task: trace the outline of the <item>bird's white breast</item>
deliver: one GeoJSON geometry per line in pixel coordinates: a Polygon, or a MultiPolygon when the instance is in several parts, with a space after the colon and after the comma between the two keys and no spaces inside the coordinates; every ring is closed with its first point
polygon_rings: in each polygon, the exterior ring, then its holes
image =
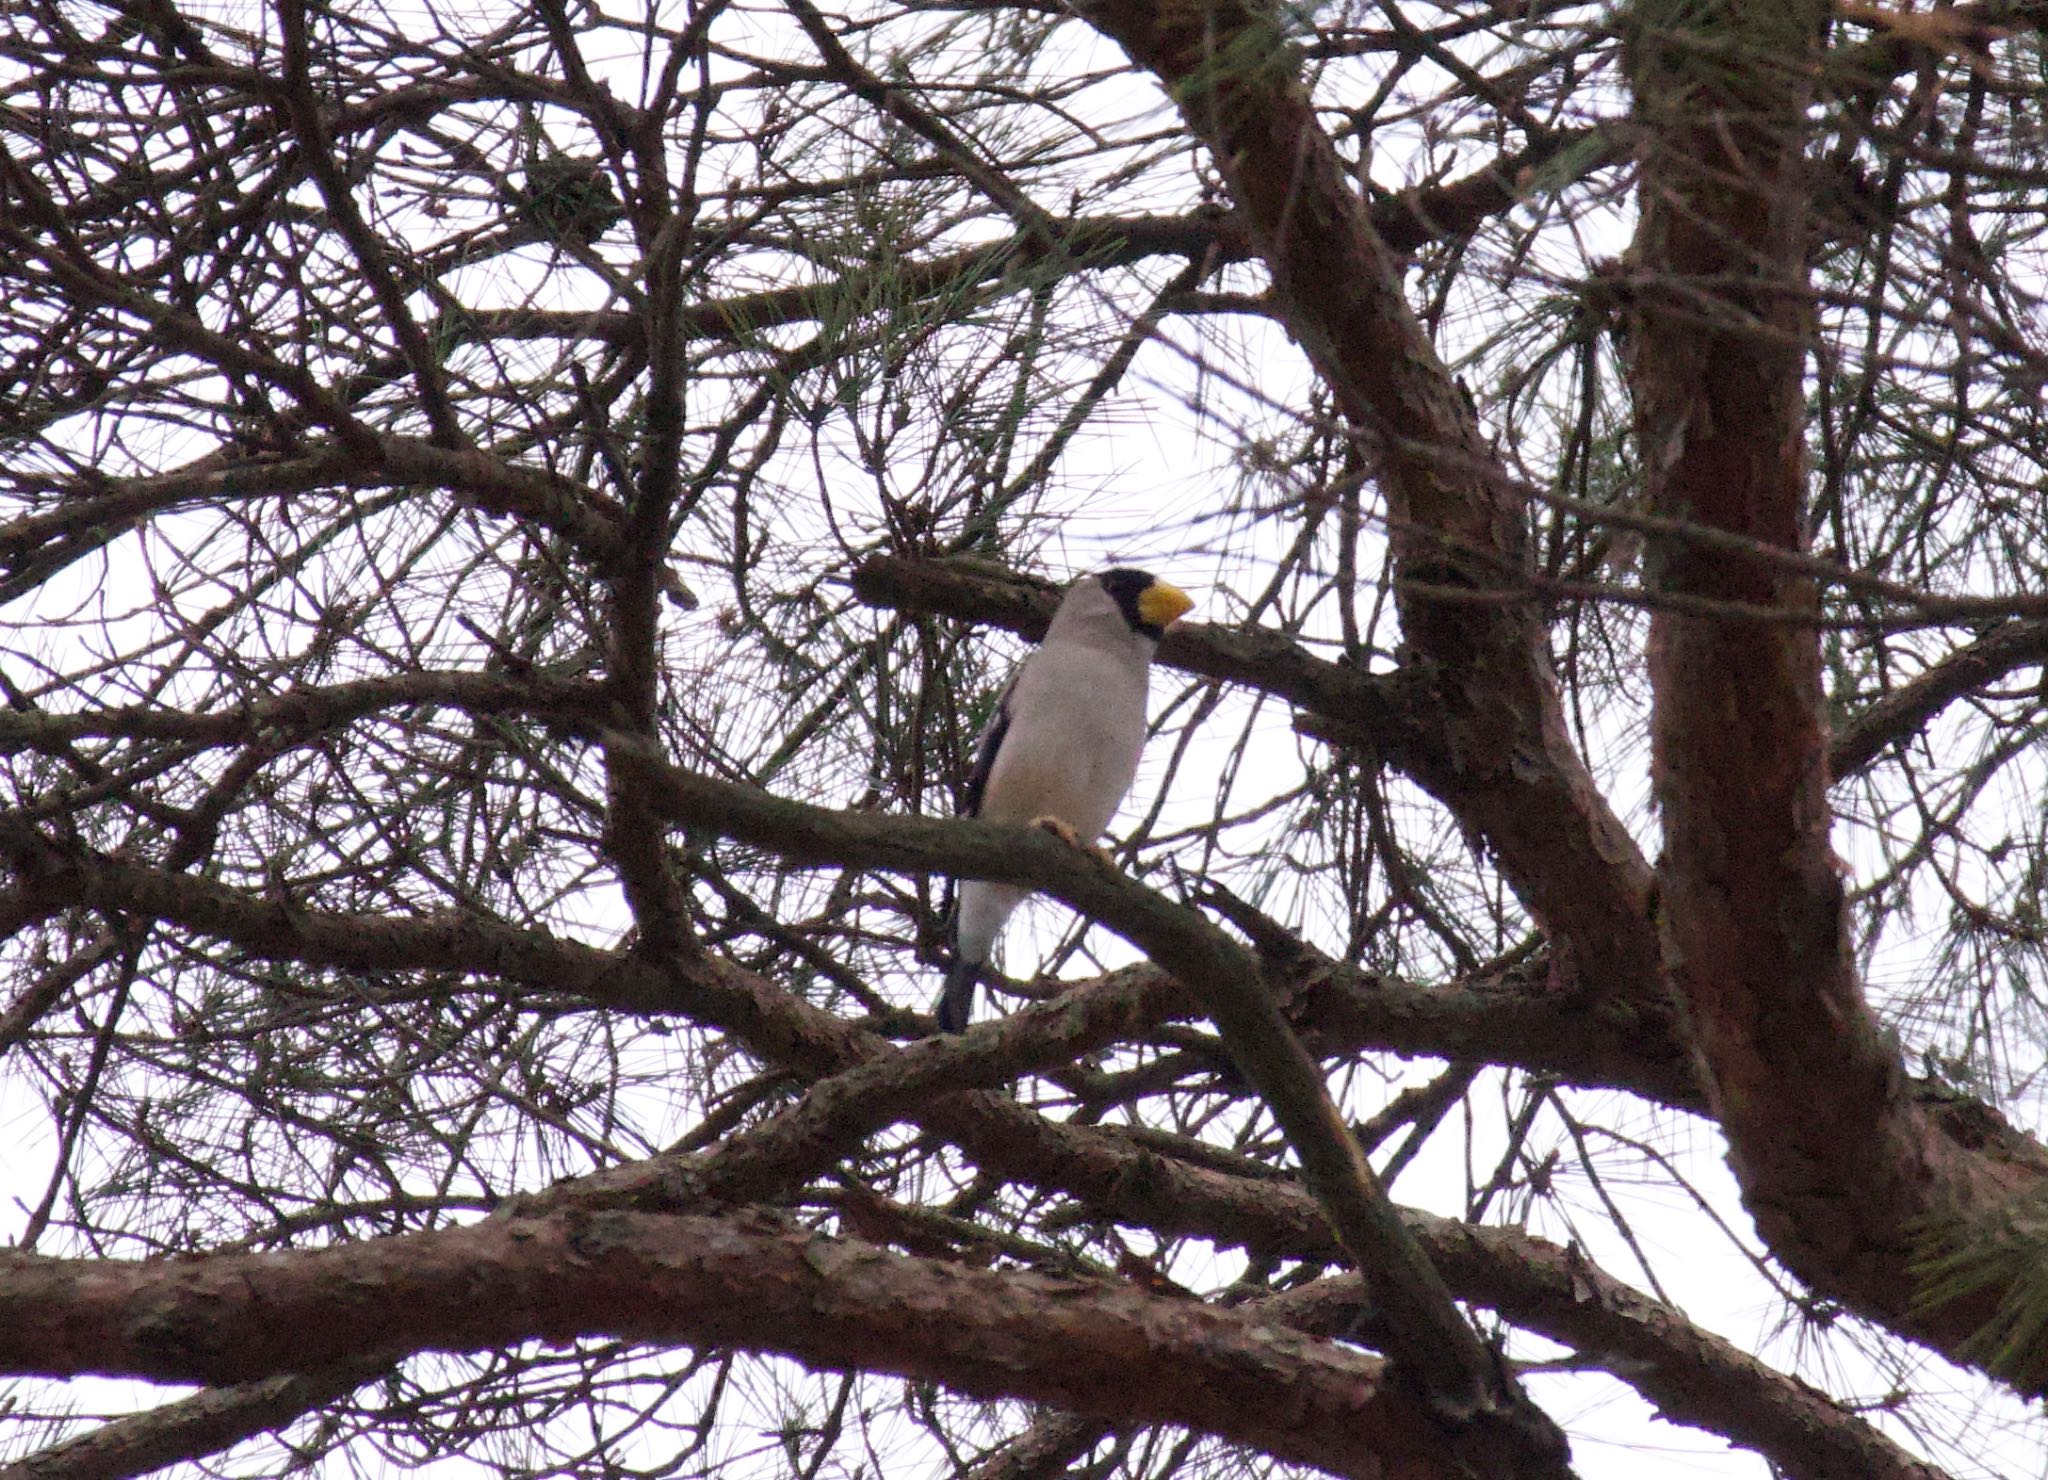
{"type": "Polygon", "coordinates": [[[983,815],[992,820],[1024,823],[1046,814],[1066,820],[1085,841],[1093,841],[1106,827],[1135,776],[1145,737],[1149,652],[1130,645],[1107,649],[1090,645],[1064,644],[1040,649],[1027,660],[1009,700],[1011,720],[988,781],[983,815]]]}

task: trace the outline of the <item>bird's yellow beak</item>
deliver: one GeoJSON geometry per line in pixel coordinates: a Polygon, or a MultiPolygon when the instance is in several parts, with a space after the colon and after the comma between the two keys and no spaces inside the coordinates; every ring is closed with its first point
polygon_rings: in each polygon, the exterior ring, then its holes
{"type": "Polygon", "coordinates": [[[1139,594],[1137,605],[1140,618],[1147,625],[1163,629],[1189,611],[1194,605],[1193,600],[1180,588],[1162,581],[1156,581],[1139,594]]]}

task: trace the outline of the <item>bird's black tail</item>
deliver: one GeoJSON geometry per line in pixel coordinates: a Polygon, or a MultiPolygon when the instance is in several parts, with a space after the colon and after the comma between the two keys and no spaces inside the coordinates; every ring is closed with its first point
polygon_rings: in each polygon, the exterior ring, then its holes
{"type": "Polygon", "coordinates": [[[955,1033],[965,1030],[970,1020],[982,963],[968,961],[956,956],[947,973],[935,1010],[941,1032],[955,1033]]]}

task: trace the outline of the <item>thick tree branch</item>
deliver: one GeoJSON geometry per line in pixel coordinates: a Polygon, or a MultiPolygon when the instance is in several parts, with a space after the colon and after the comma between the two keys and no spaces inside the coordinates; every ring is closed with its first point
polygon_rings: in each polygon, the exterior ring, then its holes
{"type": "MultiPolygon", "coordinates": [[[[1716,1432],[1763,1454],[1786,1473],[1822,1480],[1849,1474],[1929,1480],[1938,1473],[1907,1456],[1858,1417],[1599,1270],[1576,1252],[1506,1228],[1481,1228],[1407,1209],[1402,1217],[1460,1295],[1567,1346],[1642,1391],[1672,1420],[1716,1432]]],[[[1114,1131],[1045,1121],[1004,1096],[975,1094],[949,1097],[918,1117],[959,1140],[985,1169],[1041,1189],[1078,1197],[1104,1218],[1294,1258],[1328,1258],[1338,1253],[1316,1201],[1289,1176],[1239,1176],[1166,1157],[1114,1131]]],[[[532,1216],[561,1207],[690,1208],[708,1190],[724,1190],[723,1150],[692,1158],[658,1160],[579,1179],[525,1201],[532,1216]]],[[[1360,1280],[1343,1276],[1261,1307],[1262,1312],[1320,1331],[1384,1336],[1384,1316],[1362,1306],[1360,1280]]],[[[785,1139],[772,1120],[762,1127],[772,1141],[785,1139]]],[[[784,1116],[802,1122],[809,1114],[801,1105],[784,1116]]],[[[765,1194],[767,1184],[752,1184],[749,1195],[765,1194]]]]}
{"type": "MultiPolygon", "coordinates": [[[[1815,1480],[1947,1480],[1942,1471],[1913,1457],[1828,1395],[1768,1367],[1728,1341],[1693,1326],[1669,1307],[1633,1291],[1567,1250],[1503,1230],[1444,1223],[1431,1252],[1475,1299],[1516,1323],[1578,1350],[1585,1362],[1621,1378],[1654,1404],[1666,1420],[1716,1433],[1767,1458],[1777,1475],[1815,1480]]],[[[1354,1275],[1322,1280],[1259,1304],[1260,1313],[1317,1331],[1341,1331],[1370,1318],[1368,1292],[1354,1275]]]]}
{"type": "MultiPolygon", "coordinates": [[[[1403,1218],[1458,1294],[1581,1352],[1654,1400],[1668,1416],[1755,1448],[1788,1472],[1825,1480],[1869,1473],[1928,1480],[1931,1473],[1857,1417],[1686,1320],[1683,1315],[1600,1272],[1576,1252],[1510,1229],[1480,1228],[1406,1209],[1403,1218]]],[[[1105,1130],[1049,1122],[1006,1099],[979,1094],[950,1098],[919,1118],[957,1141],[987,1170],[1035,1187],[1073,1195],[1101,1217],[1280,1257],[1312,1259],[1336,1254],[1314,1200],[1287,1178],[1242,1177],[1168,1158],[1105,1130]]]]}
{"type": "MultiPolygon", "coordinates": [[[[2007,1145],[1981,1150],[1961,1143],[1908,1093],[1898,1056],[1864,1000],[1848,935],[1843,882],[1832,849],[1819,648],[1811,627],[1792,622],[1660,612],[1652,623],[1654,779],[1667,839],[1660,873],[1664,962],[1683,1003],[1744,1198],[1772,1250],[1816,1288],[1959,1359],[1990,1313],[1996,1290],[1933,1311],[1914,1308],[1914,1265],[1935,1226],[1967,1212],[1987,1210],[2048,1173],[2038,1147],[2016,1160],[2007,1145]]],[[[1629,62],[1645,133],[1631,372],[1653,513],[1799,552],[1805,549],[1805,370],[1812,315],[1806,265],[1805,130],[1827,7],[1819,2],[1770,7],[1682,2],[1637,7],[1629,62]]],[[[1648,569],[1655,590],[1803,615],[1818,607],[1813,578],[1769,561],[1662,537],[1652,541],[1648,569]]]]}
{"type": "Polygon", "coordinates": [[[565,1212],[299,1253],[233,1255],[158,1263],[58,1260],[0,1252],[0,1371],[64,1376],[95,1372],[172,1381],[242,1382],[333,1363],[596,1337],[773,1351],[824,1369],[900,1373],[987,1397],[1022,1397],[1113,1421],[1182,1424],[1358,1480],[1447,1480],[1459,1472],[1418,1408],[1385,1380],[1381,1361],[1230,1310],[1117,1285],[1017,1270],[995,1272],[905,1256],[749,1214],[674,1216],[565,1212]]]}
{"type": "Polygon", "coordinates": [[[0,1468],[0,1480],[125,1480],[219,1452],[250,1437],[277,1429],[345,1395],[373,1378],[378,1368],[356,1365],[310,1374],[287,1373],[220,1388],[209,1388],[156,1408],[111,1421],[0,1468]]]}

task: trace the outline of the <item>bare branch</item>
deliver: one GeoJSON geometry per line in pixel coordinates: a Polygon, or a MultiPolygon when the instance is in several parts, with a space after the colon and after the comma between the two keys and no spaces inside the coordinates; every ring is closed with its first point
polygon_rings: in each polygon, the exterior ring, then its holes
{"type": "Polygon", "coordinates": [[[176,1381],[241,1382],[336,1362],[596,1337],[774,1351],[829,1370],[889,1371],[990,1395],[1020,1395],[1117,1422],[1181,1423],[1359,1480],[1442,1480],[1459,1472],[1412,1403],[1384,1382],[1382,1362],[1232,1311],[1117,1285],[1021,1271],[992,1272],[904,1256],[757,1215],[690,1216],[597,1213],[494,1220],[470,1227],[302,1253],[223,1256],[172,1264],[65,1261],[0,1251],[0,1368],[11,1372],[106,1373],[176,1381]]]}

